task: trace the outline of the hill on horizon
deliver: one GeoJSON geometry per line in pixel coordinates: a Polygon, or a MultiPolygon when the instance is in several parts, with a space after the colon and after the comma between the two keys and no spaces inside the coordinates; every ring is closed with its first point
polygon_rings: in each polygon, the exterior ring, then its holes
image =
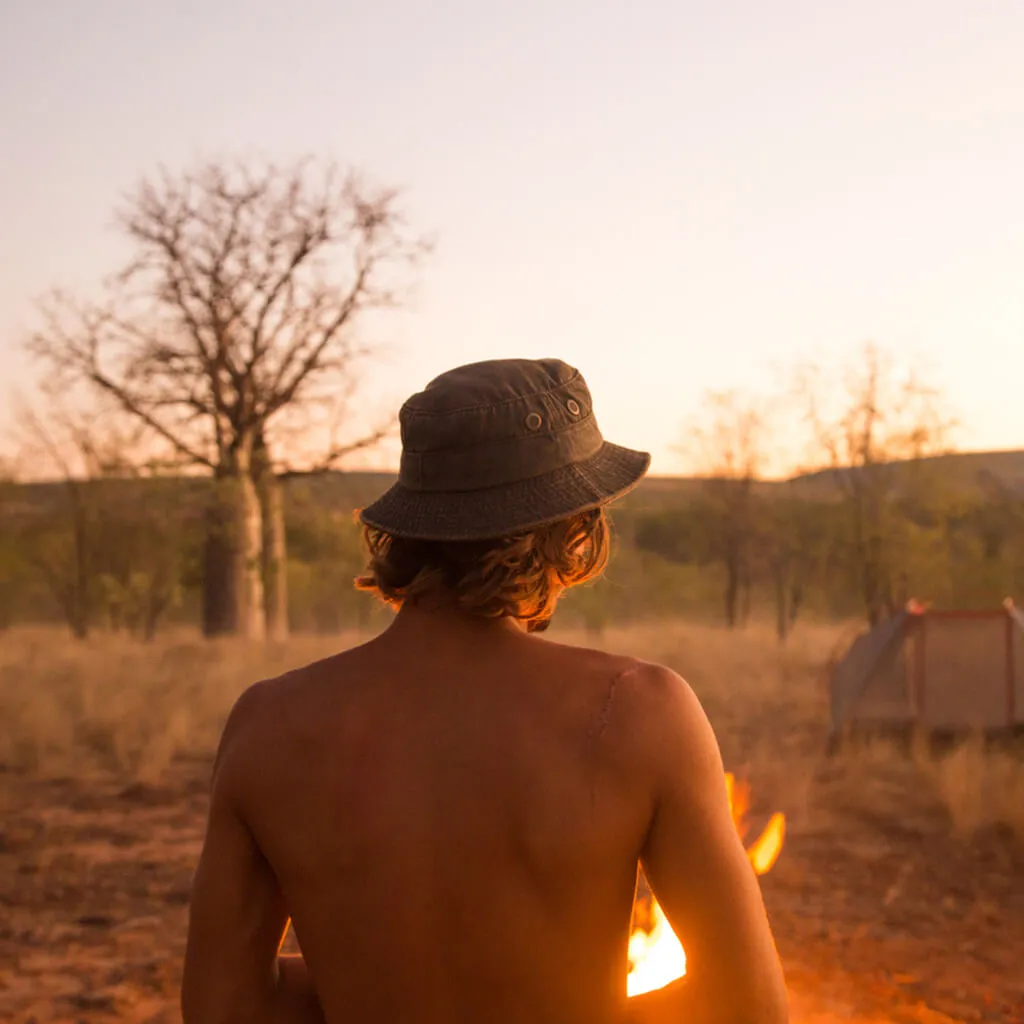
{"type": "MultiPolygon", "coordinates": [[[[955,452],[918,460],[941,473],[945,482],[955,490],[977,496],[1001,490],[1024,495],[1024,449],[1004,451],[974,452],[955,452]]],[[[370,503],[397,479],[397,473],[383,470],[355,470],[335,472],[304,480],[311,496],[329,503],[343,500],[352,502],[354,508],[370,503]]],[[[629,504],[657,507],[690,496],[707,478],[696,476],[658,474],[647,476],[630,496],[629,504]]],[[[766,495],[787,485],[798,484],[804,497],[824,498],[836,487],[839,470],[826,468],[782,479],[757,481],[756,487],[766,495]]],[[[896,463],[898,467],[912,463],[896,463]]]]}
{"type": "MultiPolygon", "coordinates": [[[[1024,496],[1024,449],[1006,451],[950,453],[919,460],[941,472],[945,483],[955,491],[976,497],[1003,492],[1024,496]]],[[[357,509],[373,501],[397,480],[397,472],[381,470],[339,470],[316,475],[292,478],[288,483],[317,503],[340,508],[357,509]]],[[[681,475],[648,475],[625,501],[632,508],[660,509],[692,496],[707,478],[681,475]]],[[[840,470],[826,468],[788,478],[757,481],[755,488],[766,497],[786,486],[797,485],[800,497],[823,500],[834,494],[840,470]]],[[[61,481],[48,480],[15,484],[8,493],[27,509],[39,502],[46,503],[61,481]]],[[[913,463],[895,463],[896,467],[909,466],[913,463]]],[[[189,477],[195,484],[204,478],[189,477]]]]}

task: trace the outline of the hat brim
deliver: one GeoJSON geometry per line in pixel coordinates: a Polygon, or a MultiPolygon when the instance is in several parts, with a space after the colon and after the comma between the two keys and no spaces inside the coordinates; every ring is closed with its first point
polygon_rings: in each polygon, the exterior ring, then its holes
{"type": "Polygon", "coordinates": [[[603,505],[629,492],[646,473],[650,464],[650,454],[605,442],[593,456],[545,475],[484,490],[460,492],[431,492],[413,491],[397,483],[360,513],[361,522],[396,536],[411,539],[446,541],[483,540],[510,535],[548,524],[603,505]]]}

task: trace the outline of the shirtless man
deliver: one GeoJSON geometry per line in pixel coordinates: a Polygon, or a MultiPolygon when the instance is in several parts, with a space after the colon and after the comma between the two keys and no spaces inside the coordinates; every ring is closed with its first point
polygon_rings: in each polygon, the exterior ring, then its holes
{"type": "Polygon", "coordinates": [[[593,416],[589,391],[579,373],[558,360],[502,360],[463,366],[439,377],[402,407],[402,466],[398,484],[362,513],[370,566],[357,584],[399,608],[391,626],[367,644],[246,690],[229,715],[215,762],[208,830],[193,889],[182,999],[185,1024],[292,1022],[431,1024],[655,1024],[784,1024],[788,1017],[784,982],[755,877],[730,817],[719,748],[700,705],[680,676],[658,664],[553,643],[541,637],[561,590],[600,574],[609,552],[604,505],[636,485],[650,457],[604,442],[593,416]],[[687,951],[688,977],[654,993],[626,999],[627,943],[639,862],[687,951]],[[278,955],[290,919],[304,955],[278,955]]]}

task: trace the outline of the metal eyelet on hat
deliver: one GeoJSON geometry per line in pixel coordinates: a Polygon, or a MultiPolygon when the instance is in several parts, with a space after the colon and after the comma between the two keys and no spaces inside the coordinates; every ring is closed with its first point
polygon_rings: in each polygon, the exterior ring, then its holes
{"type": "Polygon", "coordinates": [[[528,429],[532,431],[539,430],[543,424],[543,417],[537,412],[535,411],[528,414],[525,420],[525,424],[528,429]]]}
{"type": "Polygon", "coordinates": [[[579,404],[573,399],[569,399],[566,404],[568,411],[574,416],[580,415],[581,410],[579,404]]]}

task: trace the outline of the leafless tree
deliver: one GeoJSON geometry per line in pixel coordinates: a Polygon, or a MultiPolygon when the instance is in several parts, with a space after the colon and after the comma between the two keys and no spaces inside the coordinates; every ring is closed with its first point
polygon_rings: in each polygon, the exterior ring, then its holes
{"type": "Polygon", "coordinates": [[[377,445],[397,429],[397,418],[393,415],[386,416],[358,437],[345,439],[341,434],[350,397],[332,396],[328,402],[295,410],[299,415],[268,444],[265,430],[258,432],[254,448],[254,478],[262,509],[262,567],[266,631],[268,638],[282,640],[288,633],[287,544],[285,524],[285,489],[288,481],[298,477],[324,473],[341,466],[348,457],[377,445]],[[311,456],[303,451],[302,437],[310,435],[318,439],[320,450],[311,456]],[[329,414],[325,416],[309,416],[317,411],[329,414]]]}
{"type": "Polygon", "coordinates": [[[901,374],[891,355],[871,343],[865,344],[846,369],[841,396],[832,410],[827,407],[828,388],[820,368],[806,366],[798,373],[797,386],[819,461],[829,468],[847,512],[852,560],[867,620],[872,625],[903,606],[908,597],[901,577],[898,527],[907,520],[899,513],[898,502],[921,497],[927,468],[922,460],[949,450],[949,439],[956,422],[946,414],[939,392],[912,370],[901,374]]]}
{"type": "MultiPolygon", "coordinates": [[[[178,175],[166,172],[142,182],[118,210],[117,222],[135,254],[110,281],[102,303],[81,303],[57,292],[44,305],[45,325],[30,341],[30,348],[54,374],[92,384],[143,425],[168,458],[206,471],[214,480],[206,530],[203,625],[207,635],[236,632],[255,638],[265,631],[262,488],[270,514],[272,586],[283,586],[283,538],[278,487],[281,468],[304,472],[328,469],[352,450],[374,441],[388,425],[374,426],[336,446],[326,442],[316,456],[295,467],[292,453],[273,448],[289,419],[302,410],[334,407],[338,395],[350,395],[364,359],[377,350],[368,334],[356,330],[372,311],[393,307],[402,300],[411,269],[427,246],[409,230],[394,190],[375,189],[335,166],[306,160],[289,167],[208,163],[178,175]]],[[[283,591],[275,591],[271,615],[281,629],[283,591]]]]}
{"type": "Polygon", "coordinates": [[[18,534],[19,519],[17,498],[19,471],[17,460],[12,454],[0,456],[0,631],[6,628],[14,617],[16,598],[15,568],[23,559],[23,553],[20,549],[18,534]]]}
{"type": "Polygon", "coordinates": [[[756,539],[757,517],[756,483],[761,477],[766,460],[765,450],[768,410],[765,403],[735,391],[707,393],[702,409],[689,429],[689,443],[683,449],[690,455],[694,471],[701,479],[709,537],[715,558],[722,564],[726,576],[723,600],[726,623],[732,628],[744,621],[749,614],[752,583],[752,549],[756,539]]]}
{"type": "Polygon", "coordinates": [[[770,584],[774,602],[776,635],[780,643],[785,643],[804,608],[808,591],[815,573],[823,560],[830,522],[825,513],[829,510],[820,502],[810,501],[801,492],[802,478],[795,477],[774,484],[771,492],[760,504],[759,525],[756,542],[760,550],[760,563],[770,584]]]}
{"type": "Polygon", "coordinates": [[[44,411],[23,402],[19,411],[19,438],[24,463],[32,465],[35,476],[56,479],[61,493],[53,515],[63,525],[54,531],[49,517],[41,511],[26,519],[27,536],[23,538],[24,554],[45,581],[75,638],[85,638],[95,623],[98,596],[97,529],[101,514],[94,485],[99,478],[121,475],[132,463],[131,453],[139,441],[139,432],[130,425],[96,416],[96,410],[68,409],[58,392],[43,390],[44,411]]]}
{"type": "Polygon", "coordinates": [[[20,447],[22,465],[30,467],[34,488],[22,491],[9,525],[16,538],[15,562],[44,584],[76,637],[85,638],[95,626],[125,631],[148,640],[178,596],[198,517],[195,482],[164,476],[146,458],[147,443],[143,426],[123,413],[108,395],[92,406],[79,397],[44,388],[32,403],[21,401],[14,441],[20,447]]]}

